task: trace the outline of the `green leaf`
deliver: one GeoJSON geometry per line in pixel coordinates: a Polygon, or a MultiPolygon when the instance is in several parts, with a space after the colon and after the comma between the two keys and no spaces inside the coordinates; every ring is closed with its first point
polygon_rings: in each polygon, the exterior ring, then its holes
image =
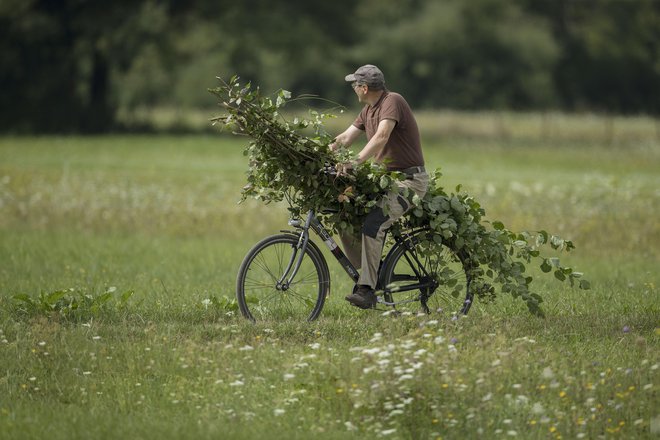
{"type": "Polygon", "coordinates": [[[552,266],[549,262],[548,259],[544,259],[543,262],[540,267],[543,272],[546,273],[550,272],[552,270],[552,266]]]}
{"type": "Polygon", "coordinates": [[[579,284],[579,288],[583,290],[590,290],[590,285],[589,281],[585,280],[586,279],[581,279],[579,284]]]}
{"type": "Polygon", "coordinates": [[[47,295],[44,302],[50,305],[54,304],[65,296],[67,295],[68,291],[56,291],[47,295]]]}
{"type": "Polygon", "coordinates": [[[460,214],[465,213],[465,208],[458,198],[454,196],[454,197],[451,198],[450,203],[451,208],[455,211],[460,214]]]}
{"type": "Polygon", "coordinates": [[[536,247],[541,246],[546,243],[547,243],[548,239],[548,234],[546,231],[542,230],[540,230],[536,238],[536,247]]]}
{"type": "Polygon", "coordinates": [[[379,183],[380,188],[384,189],[388,189],[390,184],[390,180],[388,176],[384,175],[382,176],[381,177],[379,183]]]}

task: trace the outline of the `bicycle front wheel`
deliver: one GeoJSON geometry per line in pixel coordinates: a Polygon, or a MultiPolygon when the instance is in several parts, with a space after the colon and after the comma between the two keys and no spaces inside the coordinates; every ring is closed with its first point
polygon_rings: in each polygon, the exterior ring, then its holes
{"type": "Polygon", "coordinates": [[[245,257],[238,272],[236,293],[238,305],[243,316],[253,321],[285,320],[289,319],[312,321],[318,317],[322,309],[329,290],[330,280],[326,262],[317,246],[313,242],[309,241],[299,269],[289,284],[289,279],[292,273],[291,262],[298,259],[300,251],[296,249],[299,237],[292,234],[282,234],[269,237],[256,244],[245,257]]]}
{"type": "Polygon", "coordinates": [[[412,249],[405,245],[395,245],[387,256],[381,276],[381,285],[384,292],[383,299],[398,311],[415,313],[425,311],[422,304],[426,304],[430,313],[440,313],[451,317],[468,313],[474,297],[470,291],[466,259],[445,245],[427,241],[423,245],[419,244],[425,237],[423,233],[411,238],[415,244],[412,249]]]}

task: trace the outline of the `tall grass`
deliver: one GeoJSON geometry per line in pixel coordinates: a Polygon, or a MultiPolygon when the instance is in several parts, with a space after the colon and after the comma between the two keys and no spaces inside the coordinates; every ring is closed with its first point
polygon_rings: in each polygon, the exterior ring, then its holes
{"type": "MultiPolygon", "coordinates": [[[[647,119],[632,120],[624,146],[599,138],[583,143],[574,135],[530,142],[526,130],[534,124],[520,115],[510,138],[467,135],[461,131],[425,144],[428,168],[442,167],[448,188],[460,183],[484,205],[490,217],[518,229],[546,228],[572,239],[578,247],[573,255],[560,255],[592,280],[592,291],[573,290],[544,276],[534,267],[536,289],[545,299],[546,319],[532,318],[522,303],[503,296],[494,304],[476,303],[468,317],[454,322],[442,315],[393,317],[350,308],[342,298],[352,285],[327,253],[333,282],[331,295],[320,319],[316,323],[276,322],[252,324],[239,317],[232,301],[235,275],[242,256],[257,239],[286,227],[286,208],[238,202],[245,167],[241,140],[212,136],[133,136],[0,139],[0,430],[3,438],[259,438],[477,438],[655,438],[660,431],[658,384],[660,321],[657,268],[659,257],[660,146],[649,133],[647,119]]],[[[564,123],[580,127],[584,120],[557,116],[564,123]]],[[[470,116],[455,122],[476,130],[470,116]]]]}

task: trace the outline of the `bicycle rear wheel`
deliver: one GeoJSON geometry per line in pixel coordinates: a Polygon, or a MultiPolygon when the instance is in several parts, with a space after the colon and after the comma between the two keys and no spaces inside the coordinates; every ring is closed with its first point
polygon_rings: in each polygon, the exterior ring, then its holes
{"type": "Polygon", "coordinates": [[[417,313],[426,311],[422,304],[428,305],[428,313],[439,313],[451,316],[468,314],[474,295],[470,292],[466,258],[445,245],[427,241],[422,246],[420,242],[427,236],[423,231],[410,239],[414,245],[412,249],[405,245],[396,244],[389,253],[384,263],[380,279],[384,293],[383,298],[388,303],[393,303],[396,311],[417,313]],[[410,290],[413,286],[425,283],[428,287],[410,290]]]}
{"type": "Polygon", "coordinates": [[[298,271],[291,283],[286,286],[290,273],[282,280],[295,252],[296,260],[300,254],[296,249],[299,237],[292,234],[282,234],[265,238],[251,249],[243,260],[238,273],[236,292],[238,305],[243,316],[253,321],[284,320],[288,319],[312,321],[318,317],[322,309],[329,290],[330,280],[327,264],[320,251],[313,242],[309,242],[298,271]]]}

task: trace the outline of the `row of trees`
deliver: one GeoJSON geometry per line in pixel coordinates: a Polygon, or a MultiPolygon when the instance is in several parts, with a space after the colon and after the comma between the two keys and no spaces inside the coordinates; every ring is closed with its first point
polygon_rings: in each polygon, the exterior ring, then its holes
{"type": "Polygon", "coordinates": [[[341,0],[311,2],[307,0],[113,0],[1,0],[0,5],[0,78],[4,92],[0,95],[0,130],[14,132],[101,132],[116,128],[116,114],[154,106],[186,108],[211,107],[215,102],[205,89],[215,86],[215,75],[227,78],[236,73],[261,85],[267,91],[285,87],[295,94],[310,93],[345,103],[354,102],[342,78],[361,64],[373,63],[383,67],[389,87],[404,94],[414,107],[470,109],[551,109],[660,114],[660,1],[654,0],[341,0]]]}

